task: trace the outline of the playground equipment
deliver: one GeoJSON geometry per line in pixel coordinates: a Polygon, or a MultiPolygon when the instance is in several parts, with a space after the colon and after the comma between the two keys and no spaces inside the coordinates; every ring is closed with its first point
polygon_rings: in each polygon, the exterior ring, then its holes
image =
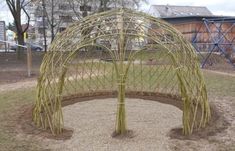
{"type": "Polygon", "coordinates": [[[63,130],[63,119],[62,106],[65,100],[90,98],[99,96],[118,97],[117,105],[118,107],[117,112],[115,134],[125,134],[127,131],[125,105],[125,97],[139,97],[148,96],[166,98],[172,98],[175,105],[182,109],[183,113],[183,133],[187,135],[192,133],[194,129],[204,127],[210,118],[210,109],[207,98],[207,94],[205,84],[197,60],[197,55],[189,42],[185,40],[181,34],[170,25],[161,20],[137,11],[125,9],[117,9],[89,16],[70,26],[55,38],[43,60],[40,70],[40,76],[38,80],[37,91],[37,97],[33,112],[33,121],[39,127],[46,129],[50,129],[53,134],[60,134],[63,130]]]}
{"type": "Polygon", "coordinates": [[[202,58],[201,66],[203,69],[208,62],[208,64],[212,64],[217,61],[210,61],[213,60],[213,56],[217,55],[224,56],[230,64],[234,67],[235,67],[235,19],[234,17],[220,18],[222,17],[218,18],[205,18],[203,19],[203,23],[199,29],[198,30],[192,42],[193,45],[199,54],[202,58]],[[198,40],[203,38],[203,41],[198,40]],[[207,34],[202,34],[202,33],[206,33],[207,34]]]}

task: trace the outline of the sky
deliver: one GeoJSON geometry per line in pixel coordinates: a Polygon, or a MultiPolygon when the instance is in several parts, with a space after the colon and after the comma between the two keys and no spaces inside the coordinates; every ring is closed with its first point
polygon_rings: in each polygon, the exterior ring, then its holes
{"type": "Polygon", "coordinates": [[[9,10],[8,9],[7,5],[5,4],[5,0],[0,0],[0,18],[1,22],[3,19],[8,25],[8,22],[12,22],[13,20],[13,18],[9,10]]]}
{"type": "MultiPolygon", "coordinates": [[[[205,6],[215,15],[234,16],[235,16],[235,0],[148,0],[149,3],[148,4],[144,4],[140,7],[147,12],[150,6],[151,5],[155,5],[153,4],[160,5],[167,5],[165,4],[174,5],[193,6],[205,6]]],[[[8,8],[4,2],[6,0],[0,0],[0,20],[5,20],[7,25],[8,23],[13,21],[13,19],[10,12],[9,12],[8,8]]]]}

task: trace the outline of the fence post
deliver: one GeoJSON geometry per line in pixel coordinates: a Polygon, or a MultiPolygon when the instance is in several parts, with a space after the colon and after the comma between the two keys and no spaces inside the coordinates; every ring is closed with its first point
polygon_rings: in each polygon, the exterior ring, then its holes
{"type": "Polygon", "coordinates": [[[28,77],[32,76],[31,75],[32,63],[32,55],[31,48],[29,44],[27,44],[27,67],[28,77]]]}

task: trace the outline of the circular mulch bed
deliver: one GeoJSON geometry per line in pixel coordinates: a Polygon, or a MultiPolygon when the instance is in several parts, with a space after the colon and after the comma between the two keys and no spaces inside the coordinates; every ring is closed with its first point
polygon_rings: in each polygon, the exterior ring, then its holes
{"type": "Polygon", "coordinates": [[[81,151],[94,150],[98,151],[109,150],[131,150],[159,150],[163,151],[165,150],[169,150],[169,136],[167,135],[172,128],[181,127],[182,115],[182,111],[174,106],[152,101],[147,101],[140,99],[127,99],[126,102],[127,119],[128,129],[132,130],[133,134],[127,138],[113,138],[111,135],[114,130],[115,126],[115,122],[117,105],[117,99],[113,98],[109,98],[105,99],[96,100],[81,102],[71,105],[66,106],[63,108],[65,128],[73,128],[73,134],[71,139],[65,140],[47,140],[49,144],[50,144],[48,148],[62,151],[67,150],[77,150],[81,151]]]}

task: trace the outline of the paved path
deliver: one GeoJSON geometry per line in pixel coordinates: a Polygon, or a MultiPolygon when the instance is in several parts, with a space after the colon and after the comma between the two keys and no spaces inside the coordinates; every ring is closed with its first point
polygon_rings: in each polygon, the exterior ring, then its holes
{"type": "MultiPolygon", "coordinates": [[[[18,82],[14,83],[4,84],[0,85],[0,92],[12,91],[13,90],[22,89],[36,87],[37,83],[37,82],[36,78],[35,80],[31,80],[18,82]]],[[[90,76],[94,77],[95,76],[99,76],[102,74],[97,74],[94,73],[90,76]]],[[[83,78],[87,78],[89,77],[88,73],[87,75],[84,75],[83,78]]],[[[71,76],[67,79],[71,80],[75,77],[71,76]]]]}
{"type": "Polygon", "coordinates": [[[222,75],[235,77],[235,73],[230,73],[218,71],[211,70],[203,69],[203,71],[217,74],[222,75]]]}
{"type": "Polygon", "coordinates": [[[32,80],[30,81],[25,81],[13,83],[0,85],[0,92],[10,91],[18,89],[30,88],[36,86],[37,82],[37,80],[32,80]]]}

